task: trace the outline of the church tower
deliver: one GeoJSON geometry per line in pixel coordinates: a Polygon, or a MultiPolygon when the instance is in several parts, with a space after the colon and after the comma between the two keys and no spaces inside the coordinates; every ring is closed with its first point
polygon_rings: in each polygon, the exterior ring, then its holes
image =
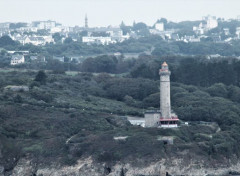
{"type": "Polygon", "coordinates": [[[88,18],[86,13],[85,18],[85,28],[88,28],[88,18]]]}

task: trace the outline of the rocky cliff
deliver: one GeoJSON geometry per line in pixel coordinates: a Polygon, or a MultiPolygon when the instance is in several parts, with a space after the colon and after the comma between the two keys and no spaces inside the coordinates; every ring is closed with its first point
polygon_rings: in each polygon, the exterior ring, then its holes
{"type": "Polygon", "coordinates": [[[14,168],[11,173],[4,173],[4,168],[0,166],[0,176],[10,175],[13,176],[107,176],[127,176],[148,175],[165,176],[167,172],[169,175],[193,176],[214,175],[216,176],[225,175],[236,175],[240,170],[240,162],[233,164],[209,166],[206,166],[206,162],[191,159],[186,162],[182,159],[175,159],[167,160],[163,159],[155,162],[149,165],[139,167],[131,165],[127,163],[117,163],[113,165],[109,165],[96,163],[90,158],[83,159],[78,161],[76,165],[72,166],[61,166],[54,164],[48,166],[38,165],[28,158],[21,158],[18,162],[14,168]]]}

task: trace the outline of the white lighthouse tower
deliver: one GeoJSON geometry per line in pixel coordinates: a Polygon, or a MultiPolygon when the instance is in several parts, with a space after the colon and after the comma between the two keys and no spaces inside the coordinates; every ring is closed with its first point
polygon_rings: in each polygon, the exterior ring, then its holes
{"type": "Polygon", "coordinates": [[[172,128],[177,127],[177,121],[179,120],[176,114],[172,113],[171,109],[170,92],[170,77],[171,73],[166,62],[165,61],[162,65],[161,69],[159,70],[160,80],[160,112],[159,110],[155,111],[146,111],[145,114],[145,127],[155,127],[172,128]]]}
{"type": "Polygon", "coordinates": [[[179,120],[176,114],[172,113],[171,110],[170,91],[170,77],[171,73],[166,62],[165,61],[162,65],[161,69],[159,70],[160,80],[160,119],[159,126],[162,127],[169,127],[167,128],[177,127],[177,121],[179,120]]]}
{"type": "Polygon", "coordinates": [[[161,117],[165,119],[170,119],[171,117],[171,110],[170,93],[170,77],[171,73],[168,68],[168,66],[166,62],[165,61],[162,65],[162,67],[159,71],[160,79],[160,107],[161,117]]]}

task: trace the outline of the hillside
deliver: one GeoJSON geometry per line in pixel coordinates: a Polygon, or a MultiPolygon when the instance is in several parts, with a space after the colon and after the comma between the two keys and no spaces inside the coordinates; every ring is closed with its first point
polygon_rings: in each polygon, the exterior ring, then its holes
{"type": "MultiPolygon", "coordinates": [[[[180,166],[186,171],[188,166],[195,170],[200,166],[206,170],[217,169],[227,166],[233,170],[225,168],[224,172],[237,171],[235,164],[239,163],[240,152],[239,147],[240,89],[236,84],[228,85],[212,82],[209,86],[190,85],[184,83],[183,67],[185,62],[173,62],[169,61],[176,81],[171,84],[172,109],[176,112],[181,120],[190,122],[188,126],[183,125],[176,129],[168,129],[144,128],[131,125],[124,116],[137,116],[142,117],[145,109],[159,108],[159,81],[153,78],[144,78],[143,72],[135,67],[130,74],[125,76],[119,75],[83,73],[70,74],[64,73],[59,74],[49,71],[44,72],[15,70],[17,71],[1,70],[0,117],[0,169],[0,174],[10,175],[20,168],[24,168],[30,160],[31,162],[28,167],[32,168],[32,174],[39,175],[44,174],[44,168],[64,167],[69,168],[74,166],[78,167],[80,161],[90,162],[89,168],[94,167],[96,175],[117,173],[125,175],[138,172],[133,167],[143,167],[142,174],[153,173],[149,171],[151,165],[157,166],[160,162],[169,173],[184,173],[180,166]],[[12,89],[12,86],[28,86],[29,90],[20,90],[12,89]],[[169,137],[173,139],[174,145],[167,144],[163,137],[169,137]],[[181,80],[176,79],[177,72],[181,80]],[[134,77],[131,75],[135,69],[134,77]],[[127,167],[129,171],[123,170],[127,167]],[[115,137],[124,137],[119,139],[115,137]]],[[[88,167],[84,170],[91,173],[88,167]]]]}

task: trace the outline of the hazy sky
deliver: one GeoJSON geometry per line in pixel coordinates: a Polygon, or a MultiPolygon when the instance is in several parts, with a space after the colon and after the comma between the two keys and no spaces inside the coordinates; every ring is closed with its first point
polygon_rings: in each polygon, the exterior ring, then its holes
{"type": "Polygon", "coordinates": [[[0,22],[30,22],[36,20],[55,20],[65,25],[75,26],[76,25],[83,26],[85,14],[87,14],[89,21],[89,27],[97,26],[118,25],[123,21],[127,24],[132,24],[134,20],[137,22],[143,22],[152,25],[158,18],[164,17],[172,21],[195,20],[200,19],[204,16],[210,14],[218,17],[231,18],[236,18],[240,13],[240,0],[0,0],[0,22]]]}

